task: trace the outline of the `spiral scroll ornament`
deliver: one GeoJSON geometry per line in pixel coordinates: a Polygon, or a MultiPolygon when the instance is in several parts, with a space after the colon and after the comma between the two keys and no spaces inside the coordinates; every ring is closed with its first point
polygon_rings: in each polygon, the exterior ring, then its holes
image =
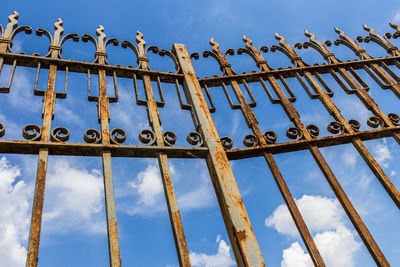
{"type": "Polygon", "coordinates": [[[173,146],[175,143],[177,139],[177,137],[175,133],[171,131],[165,131],[163,134],[164,144],[167,146],[173,146]]]}
{"type": "Polygon", "coordinates": [[[390,113],[387,115],[390,121],[392,121],[393,124],[397,126],[398,124],[399,126],[400,116],[394,113],[390,113]]]}
{"type": "Polygon", "coordinates": [[[246,134],[248,135],[244,136],[243,140],[243,144],[247,147],[254,147],[258,145],[259,144],[259,140],[258,139],[255,135],[251,134],[246,134]]]}
{"type": "Polygon", "coordinates": [[[4,136],[5,134],[5,127],[1,122],[0,124],[0,138],[4,136]]]}
{"type": "Polygon", "coordinates": [[[369,117],[367,121],[367,125],[371,127],[372,128],[377,128],[381,126],[381,127],[383,126],[383,122],[380,118],[375,116],[370,116],[372,117],[369,117]]]}
{"type": "Polygon", "coordinates": [[[204,144],[202,136],[197,132],[189,132],[186,139],[189,144],[200,147],[204,144]]]}
{"type": "Polygon", "coordinates": [[[156,140],[154,132],[148,129],[141,130],[138,136],[139,140],[144,144],[151,146],[155,144],[156,140]]]}
{"type": "Polygon", "coordinates": [[[361,126],[359,122],[356,120],[352,119],[348,121],[348,122],[353,130],[356,132],[358,132],[361,126]]]}
{"type": "Polygon", "coordinates": [[[336,121],[332,121],[328,123],[327,129],[330,133],[335,134],[341,133],[343,130],[343,126],[340,122],[336,121]]]}
{"type": "Polygon", "coordinates": [[[23,137],[28,140],[31,141],[39,141],[41,137],[41,127],[37,125],[31,124],[23,127],[22,132],[23,137]]]}
{"type": "Polygon", "coordinates": [[[276,142],[277,138],[277,134],[275,132],[271,131],[265,131],[263,134],[263,135],[265,139],[268,144],[272,144],[276,142]]]}
{"type": "Polygon", "coordinates": [[[110,139],[111,143],[116,144],[121,144],[121,143],[125,142],[127,135],[125,131],[125,130],[118,128],[114,128],[110,133],[110,139]]]}
{"type": "Polygon", "coordinates": [[[57,127],[53,129],[51,133],[51,141],[54,142],[64,142],[68,141],[70,136],[70,132],[67,128],[63,127],[57,127]]]}
{"type": "Polygon", "coordinates": [[[230,137],[224,136],[225,137],[221,137],[220,139],[222,146],[226,149],[231,149],[233,145],[233,141],[230,137]]]}
{"type": "Polygon", "coordinates": [[[84,136],[84,141],[88,143],[93,143],[97,144],[101,142],[102,137],[100,132],[98,130],[94,129],[89,129],[85,131],[84,136]]]}
{"type": "Polygon", "coordinates": [[[294,139],[298,140],[301,140],[303,138],[303,134],[300,129],[299,129],[296,127],[289,127],[286,132],[286,136],[291,139],[296,140],[294,139]]]}
{"type": "Polygon", "coordinates": [[[319,134],[319,128],[315,125],[311,124],[307,126],[306,127],[306,128],[311,136],[311,137],[316,138],[319,134]]]}

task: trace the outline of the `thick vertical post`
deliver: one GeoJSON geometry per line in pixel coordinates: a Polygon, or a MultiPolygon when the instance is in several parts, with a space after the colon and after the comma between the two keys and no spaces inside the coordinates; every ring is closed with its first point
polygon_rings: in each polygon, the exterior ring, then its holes
{"type": "MultiPolygon", "coordinates": [[[[160,168],[166,201],[167,205],[177,253],[180,266],[190,267],[191,265],[187,245],[179,210],[173,186],[167,155],[161,152],[158,156],[158,160],[160,168]]],[[[149,75],[143,75],[143,82],[147,98],[148,116],[153,130],[155,134],[156,142],[157,146],[164,146],[164,138],[161,129],[158,110],[156,101],[155,101],[151,85],[151,81],[149,75]]]]}
{"type": "MultiPolygon", "coordinates": [[[[102,155],[104,187],[107,223],[108,243],[109,247],[110,267],[120,267],[121,265],[119,242],[115,200],[114,193],[114,188],[112,172],[111,153],[109,150],[104,150],[102,155]]],[[[109,111],[109,102],[106,89],[106,73],[104,68],[100,68],[98,73],[99,89],[98,109],[100,121],[101,129],[102,144],[106,145],[110,144],[109,118],[110,120],[109,111]]],[[[99,64],[105,64],[105,55],[99,55],[99,64]]]]}
{"type": "Polygon", "coordinates": [[[181,44],[173,44],[173,52],[175,53],[181,69],[184,75],[184,88],[185,94],[190,105],[192,105],[194,119],[198,122],[199,131],[204,139],[204,143],[209,149],[209,153],[206,157],[207,164],[211,177],[232,247],[236,260],[238,266],[266,266],[262,256],[241,197],[228,160],[211,117],[206,101],[202,93],[201,87],[195,73],[185,46],[181,44]]]}

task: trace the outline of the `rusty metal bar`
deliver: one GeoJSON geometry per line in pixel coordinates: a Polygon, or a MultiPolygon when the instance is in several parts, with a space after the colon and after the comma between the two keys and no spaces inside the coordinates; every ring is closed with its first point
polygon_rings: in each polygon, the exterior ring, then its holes
{"type": "MultiPolygon", "coordinates": [[[[286,183],[272,154],[268,152],[264,153],[264,157],[286,204],[289,210],[302,239],[315,266],[326,266],[317,248],[304,220],[286,183]]],[[[257,140],[253,145],[267,145],[267,142],[258,125],[258,122],[250,106],[246,101],[237,83],[232,80],[232,87],[234,90],[236,96],[241,105],[241,109],[249,128],[251,128],[257,140]]]]}
{"type": "MultiPolygon", "coordinates": [[[[158,158],[160,169],[169,215],[177,252],[179,263],[181,267],[186,266],[191,266],[186,240],[179,210],[173,186],[167,155],[166,153],[159,153],[158,158]]],[[[162,132],[159,118],[159,114],[156,101],[155,101],[151,85],[150,77],[146,75],[143,78],[143,84],[146,92],[149,122],[155,134],[156,141],[156,145],[161,147],[164,146],[164,136],[162,132]]]]}
{"type": "MultiPolygon", "coordinates": [[[[379,127],[379,123],[381,127],[392,127],[395,125],[380,109],[365,89],[365,85],[359,76],[350,67],[350,72],[354,76],[352,77],[345,69],[340,67],[338,70],[339,74],[344,78],[353,90],[346,90],[344,84],[341,84],[342,88],[345,89],[346,93],[355,93],[365,106],[369,110],[376,116],[369,119],[368,123],[373,127],[379,127]],[[364,86],[362,89],[353,77],[357,80],[364,86]]],[[[400,210],[400,193],[380,166],[367,149],[359,138],[354,138],[352,143],[376,177],[385,189],[396,205],[400,210]]],[[[345,131],[351,133],[358,130],[353,127],[344,119],[339,110],[331,99],[327,97],[317,83],[311,79],[312,83],[317,84],[316,90],[320,92],[320,99],[331,115],[343,125],[345,131]]],[[[327,47],[315,40],[315,36],[308,32],[306,32],[306,36],[310,37],[310,42],[323,53],[325,59],[329,62],[338,63],[339,61],[328,49],[327,47]]],[[[370,59],[371,57],[356,44],[352,46],[359,48],[360,55],[370,59]]],[[[393,132],[394,139],[400,144],[400,133],[393,132]]],[[[343,33],[339,31],[342,38],[349,38],[344,36],[343,33]]],[[[304,72],[304,76],[311,76],[308,72],[304,72]]]]}
{"type": "MultiPolygon", "coordinates": [[[[110,151],[104,149],[102,158],[105,198],[107,225],[108,240],[110,261],[110,267],[121,267],[120,251],[118,237],[118,230],[116,213],[113,181],[110,151]]],[[[104,69],[99,68],[98,77],[99,87],[98,110],[101,128],[101,135],[102,143],[106,145],[110,143],[110,138],[109,121],[110,119],[109,102],[107,95],[106,84],[106,73],[104,69]]],[[[105,35],[103,31],[98,29],[96,32],[98,35],[97,51],[99,64],[105,65],[106,61],[106,56],[100,52],[105,53],[105,35]]]]}
{"type": "MultiPolygon", "coordinates": [[[[279,189],[295,224],[315,266],[326,266],[317,248],[304,220],[286,183],[271,152],[264,152],[264,157],[279,189]]],[[[239,106],[246,121],[248,127],[253,131],[254,135],[247,135],[244,140],[244,144],[251,147],[262,146],[268,146],[268,143],[274,143],[277,135],[272,132],[266,133],[262,133],[258,125],[258,121],[252,109],[252,105],[247,102],[237,82],[235,81],[231,81],[231,86],[239,103],[239,106]]],[[[230,75],[234,73],[229,64],[221,64],[223,62],[227,62],[225,55],[223,55],[219,49],[219,45],[212,38],[210,44],[213,44],[213,51],[207,53],[214,53],[217,60],[221,67],[221,69],[225,75],[230,75]]],[[[243,79],[242,82],[245,86],[247,92],[251,97],[252,103],[256,103],[249,88],[243,79]]],[[[224,87],[225,93],[229,102],[232,103],[224,87]]],[[[268,95],[272,101],[273,100],[272,96],[268,95]]],[[[269,92],[265,86],[264,89],[269,92]]],[[[281,90],[276,88],[273,90],[281,90]]],[[[231,104],[232,110],[234,108],[231,104]]],[[[266,85],[263,81],[262,84],[266,85]]]]}
{"type": "MultiPolygon", "coordinates": [[[[96,29],[97,39],[89,35],[82,36],[83,42],[91,41],[96,47],[95,61],[91,63],[63,59],[61,55],[62,44],[69,39],[78,42],[79,36],[73,33],[63,36],[62,20],[58,19],[54,25],[55,33],[51,34],[45,29],[36,29],[36,35],[46,37],[50,40],[49,52],[44,56],[12,53],[12,40],[19,32],[32,33],[30,26],[18,26],[18,13],[14,11],[8,18],[9,22],[5,28],[0,27],[0,75],[5,64],[12,66],[6,86],[0,87],[0,93],[8,93],[12,85],[16,68],[20,66],[37,68],[33,94],[43,97],[43,126],[28,125],[23,128],[23,136],[29,141],[0,140],[0,153],[39,154],[29,238],[26,266],[37,267],[38,261],[48,155],[102,156],[110,266],[121,267],[112,170],[112,157],[152,157],[158,159],[168,209],[180,266],[190,266],[189,254],[170,173],[168,158],[205,158],[238,266],[266,266],[263,259],[228,160],[232,160],[263,156],[270,169],[315,266],[325,266],[322,259],[273,156],[277,154],[308,149],[321,170],[377,265],[390,266],[386,259],[322,155],[319,148],[351,142],[400,210],[400,193],[365,146],[362,141],[392,136],[400,144],[400,117],[394,113],[384,114],[367,91],[369,87],[355,70],[365,70],[382,89],[391,89],[400,99],[400,76],[388,66],[400,67],[400,50],[387,40],[393,36],[388,33],[383,37],[364,24],[364,29],[370,33],[367,37],[356,37],[358,42],[375,42],[386,50],[391,56],[383,58],[373,58],[355,41],[336,28],[339,38],[334,45],[344,44],[358,56],[359,60],[341,62],[327,48],[332,42],[319,43],[311,33],[305,32],[311,41],[290,47],[282,36],[276,35],[281,45],[271,47],[271,51],[279,50],[289,57],[295,67],[271,69],[260,53],[268,51],[268,47],[254,48],[250,39],[243,37],[246,47],[238,49],[238,54],[245,52],[254,59],[260,71],[238,74],[234,72],[226,58],[227,54],[233,55],[235,51],[229,48],[224,54],[219,49],[219,45],[212,39],[213,52],[207,51],[202,55],[217,58],[224,76],[198,79],[189,58],[199,54],[189,56],[184,45],[174,44],[172,53],[154,46],[145,47],[142,33],[137,33],[137,47],[127,41],[122,42],[122,47],[130,46],[138,58],[138,67],[116,65],[112,66],[107,62],[106,45],[111,44],[118,45],[118,40],[114,38],[106,40],[103,26],[96,29]],[[88,78],[88,100],[98,102],[98,115],[101,131],[90,129],[85,132],[84,140],[89,144],[76,143],[67,144],[69,130],[63,127],[51,128],[56,98],[65,98],[67,92],[68,72],[86,73],[88,78]],[[147,146],[121,145],[127,134],[121,129],[109,129],[109,103],[118,101],[118,77],[133,78],[137,104],[147,106],[148,117],[152,130],[142,131],[138,137],[141,141],[153,138],[153,142],[147,146]],[[220,139],[209,112],[215,112],[215,106],[207,88],[221,86],[231,107],[240,109],[252,134],[246,135],[243,142],[247,148],[231,149],[226,147],[226,140],[220,139]],[[193,145],[200,143],[199,147],[173,147],[176,137],[173,132],[161,132],[161,119],[157,109],[165,104],[161,83],[175,83],[181,108],[190,111],[197,132],[190,132],[186,141],[193,145]],[[297,140],[283,143],[276,143],[276,134],[270,131],[262,133],[252,108],[257,104],[250,88],[252,82],[261,84],[272,103],[279,103],[295,126],[288,129],[287,136],[297,140]],[[328,130],[339,135],[318,137],[319,128],[314,125],[304,126],[292,103],[296,97],[285,79],[296,77],[311,98],[318,98],[335,121],[329,123],[328,130]],[[377,130],[359,131],[360,124],[354,120],[346,121],[332,100],[333,92],[321,74],[330,74],[347,94],[355,94],[373,115],[366,123],[377,130]],[[154,71],[150,69],[147,57],[148,51],[168,56],[174,61],[177,73],[154,71]],[[307,65],[293,49],[310,47],[320,52],[329,64],[307,65]],[[41,69],[49,69],[48,81],[46,90],[38,90],[37,85],[41,69]],[[55,92],[55,82],[57,71],[65,71],[64,92],[55,92]],[[90,73],[98,74],[99,96],[90,95],[90,73]],[[106,96],[106,75],[112,76],[114,85],[114,96],[106,96]],[[137,79],[142,79],[147,100],[140,100],[137,85],[137,79]],[[160,101],[154,100],[152,81],[157,83],[160,101]],[[231,86],[239,104],[234,104],[225,85],[231,86]],[[180,89],[182,83],[187,103],[183,101],[180,89]],[[246,90],[251,102],[246,101],[241,86],[246,90]],[[269,83],[275,94],[271,93],[265,82],[269,83]],[[207,107],[206,95],[212,108],[207,107]],[[289,95],[289,99],[285,94],[283,88],[289,95]]],[[[394,38],[400,37],[400,26],[390,24],[396,31],[394,38]]],[[[0,122],[0,137],[4,136],[5,128],[0,122]]]]}
{"type": "MultiPolygon", "coordinates": [[[[35,192],[33,201],[30,231],[28,245],[28,253],[26,263],[26,267],[36,267],[38,263],[39,248],[41,227],[46,178],[48,155],[48,148],[40,148],[39,153],[38,166],[35,185],[35,192]]],[[[50,64],[47,88],[46,92],[44,93],[43,108],[43,125],[41,129],[41,135],[40,140],[46,143],[50,142],[51,132],[51,122],[54,116],[54,108],[56,95],[55,90],[55,84],[57,68],[57,64],[55,63],[50,64]]],[[[58,58],[61,48],[60,38],[63,33],[62,22],[59,18],[54,25],[55,28],[54,37],[51,43],[49,51],[49,56],[52,58],[58,58]]]]}
{"type": "Polygon", "coordinates": [[[214,187],[226,228],[237,263],[238,267],[251,266],[265,266],[264,260],[262,256],[240,194],[226,155],[213,122],[205,99],[202,93],[202,89],[195,73],[185,46],[181,44],[173,44],[173,52],[176,56],[180,67],[184,75],[184,89],[186,97],[193,110],[192,116],[196,117],[195,121],[199,123],[198,127],[205,144],[209,149],[209,153],[206,157],[207,164],[214,187]]]}
{"type": "MultiPolygon", "coordinates": [[[[164,191],[166,201],[176,248],[178,259],[180,266],[191,266],[185,235],[173,185],[169,166],[167,153],[162,152],[157,154],[164,191]]],[[[151,145],[155,145],[162,148],[173,145],[176,139],[176,135],[169,131],[162,133],[161,128],[161,120],[158,107],[163,107],[165,103],[160,77],[155,77],[161,102],[155,100],[151,83],[151,77],[147,74],[143,74],[142,79],[146,97],[145,101],[139,99],[138,89],[136,75],[133,74],[136,101],[138,105],[146,105],[149,123],[152,128],[153,132],[147,130],[154,139],[151,145]]],[[[141,32],[137,31],[136,40],[137,46],[127,41],[122,42],[123,47],[130,47],[136,55],[139,68],[145,70],[151,70],[148,63],[147,52],[150,50],[157,53],[158,51],[162,56],[169,53],[164,50],[159,51],[158,47],[152,46],[145,48],[146,43],[141,32]]],[[[139,139],[143,140],[142,131],[139,135],[139,139]]],[[[144,138],[145,142],[150,143],[149,139],[144,138]]]]}
{"type": "MultiPolygon", "coordinates": [[[[316,146],[310,146],[310,151],[337,197],[353,224],[371,255],[375,261],[380,266],[390,266],[388,262],[360,217],[337,180],[324,158],[316,146]]],[[[321,101],[331,116],[341,124],[345,131],[351,133],[358,130],[360,124],[354,121],[352,125],[344,119],[339,110],[328,95],[319,85],[309,71],[304,71],[303,75],[309,82],[318,95],[319,100],[321,101]]],[[[378,179],[384,186],[390,196],[399,196],[394,198],[394,200],[400,199],[400,195],[391,183],[390,180],[362,143],[360,139],[354,138],[352,142],[355,147],[378,179]]],[[[305,64],[293,49],[286,43],[284,38],[276,34],[276,38],[280,43],[280,48],[277,50],[284,50],[284,52],[292,61],[295,66],[304,68],[305,64]]],[[[296,126],[304,133],[304,138],[308,139],[312,138],[307,129],[303,126],[297,113],[293,116],[296,126]]]]}
{"type": "MultiPolygon", "coordinates": [[[[121,145],[111,144],[107,145],[99,144],[61,143],[57,142],[49,143],[38,141],[22,141],[0,140],[0,153],[5,154],[38,154],[40,148],[47,148],[50,155],[83,156],[102,156],[102,151],[107,150],[111,151],[112,157],[156,158],[159,153],[165,153],[171,158],[204,158],[208,152],[208,148],[204,147],[180,147],[121,145]]],[[[319,147],[327,147],[351,143],[355,136],[365,141],[393,136],[393,132],[400,132],[400,125],[395,127],[383,128],[372,130],[355,132],[351,134],[347,133],[323,137],[318,137],[308,140],[304,139],[300,140],[280,143],[268,144],[268,146],[264,146],[226,150],[227,155],[229,160],[236,160],[263,156],[263,152],[269,152],[275,154],[307,150],[309,145],[315,145],[319,147]]]]}

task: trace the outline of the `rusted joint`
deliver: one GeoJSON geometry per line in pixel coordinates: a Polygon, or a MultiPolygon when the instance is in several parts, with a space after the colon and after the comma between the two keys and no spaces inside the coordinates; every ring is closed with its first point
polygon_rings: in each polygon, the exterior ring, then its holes
{"type": "Polygon", "coordinates": [[[95,54],[96,58],[98,56],[103,56],[107,57],[107,53],[103,52],[96,52],[95,54]]]}
{"type": "Polygon", "coordinates": [[[50,45],[49,48],[49,50],[56,50],[61,51],[62,50],[60,46],[54,45],[50,45]]]}
{"type": "Polygon", "coordinates": [[[356,48],[355,53],[357,56],[361,56],[361,54],[366,52],[366,50],[364,49],[357,49],[356,48]]]}
{"type": "Polygon", "coordinates": [[[324,54],[324,57],[327,61],[329,58],[330,57],[335,55],[331,52],[324,54]]]}
{"type": "Polygon", "coordinates": [[[138,57],[138,62],[140,62],[144,61],[145,62],[149,62],[148,58],[146,57],[138,57]]]}
{"type": "Polygon", "coordinates": [[[258,68],[259,67],[260,67],[261,64],[267,64],[267,62],[264,58],[264,60],[257,60],[256,64],[258,68]]]}
{"type": "Polygon", "coordinates": [[[9,39],[4,38],[0,38],[0,43],[4,43],[11,44],[12,41],[9,39]]]}

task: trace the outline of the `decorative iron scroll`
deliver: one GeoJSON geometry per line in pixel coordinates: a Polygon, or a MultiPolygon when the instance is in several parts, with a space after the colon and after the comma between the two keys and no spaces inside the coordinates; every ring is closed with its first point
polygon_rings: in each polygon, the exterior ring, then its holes
{"type": "MultiPolygon", "coordinates": [[[[215,188],[228,234],[238,266],[261,266],[265,265],[228,161],[256,157],[264,157],[315,266],[326,266],[320,254],[274,158],[274,154],[305,150],[310,152],[377,265],[389,266],[388,262],[320,151],[321,147],[343,144],[352,144],[374,174],[396,206],[400,209],[400,194],[387,175],[362,142],[385,137],[392,138],[400,145],[400,116],[394,113],[384,113],[369,94],[369,87],[377,85],[400,98],[400,50],[388,40],[400,38],[400,26],[390,23],[393,33],[379,34],[371,26],[363,25],[366,35],[351,38],[335,26],[338,40],[321,42],[308,29],[304,33],[308,40],[291,45],[282,35],[274,34],[278,45],[255,47],[248,36],[242,36],[244,46],[235,50],[231,48],[223,50],[214,38],[210,39],[211,50],[202,52],[203,57],[213,57],[219,65],[221,73],[212,77],[199,78],[194,71],[192,59],[199,59],[199,53],[188,53],[184,45],[174,44],[172,50],[161,49],[153,45],[147,46],[142,32],[136,30],[135,43],[124,39],[120,44],[117,38],[107,38],[104,27],[100,25],[95,31],[97,37],[87,34],[80,35],[73,33],[64,35],[63,21],[59,18],[54,24],[54,34],[43,28],[36,29],[36,35],[49,38],[48,54],[41,56],[37,54],[13,53],[12,48],[13,39],[19,32],[32,33],[32,28],[28,26],[18,26],[19,13],[13,12],[8,18],[8,23],[4,29],[0,24],[0,76],[4,65],[12,66],[6,87],[0,87],[0,93],[10,93],[16,68],[21,66],[36,69],[33,94],[43,97],[43,125],[30,124],[23,127],[22,135],[27,141],[0,139],[0,149],[1,153],[39,154],[38,172],[32,212],[32,221],[28,249],[27,266],[37,267],[45,183],[48,155],[99,156],[103,160],[107,223],[111,266],[121,266],[115,208],[111,162],[111,157],[152,157],[158,160],[180,266],[190,266],[190,259],[168,163],[168,158],[196,158],[205,159],[215,188]],[[53,116],[57,116],[55,98],[67,98],[68,72],[87,74],[88,101],[97,102],[97,119],[100,126],[86,130],[83,135],[84,143],[66,143],[72,134],[66,127],[52,127],[53,116]],[[132,79],[132,93],[137,105],[146,107],[149,128],[136,133],[130,133],[120,128],[110,129],[110,103],[119,102],[118,83],[119,78],[132,79]],[[187,146],[179,146],[178,137],[174,132],[162,130],[159,109],[166,105],[163,87],[165,83],[174,84],[176,91],[177,107],[189,112],[193,122],[193,129],[186,135],[187,146]],[[213,90],[222,90],[231,109],[240,110],[250,133],[246,133],[241,144],[234,144],[232,138],[227,136],[220,137],[211,116],[220,105],[212,99],[213,90]],[[291,127],[282,133],[261,129],[254,111],[258,102],[267,100],[273,105],[279,105],[285,112],[291,127]],[[293,103],[299,101],[295,93],[303,89],[309,98],[322,104],[332,119],[327,125],[304,124],[293,103]],[[334,102],[336,90],[343,90],[347,94],[352,94],[373,114],[365,122],[344,117],[334,102]],[[62,58],[62,46],[68,40],[90,42],[96,47],[92,63],[62,58]],[[109,44],[131,49],[137,60],[128,66],[110,65],[106,49],[109,44]],[[231,56],[251,56],[258,71],[239,74],[229,62],[231,56]],[[148,57],[149,51],[174,63],[175,72],[154,71],[148,57]],[[345,46],[358,56],[358,60],[342,61],[329,50],[331,44],[345,46]],[[268,54],[279,52],[291,60],[292,66],[274,69],[268,64],[268,54]],[[322,55],[326,63],[312,64],[305,62],[296,51],[311,48],[322,55]],[[373,41],[389,56],[377,58],[371,57],[361,45],[373,41]],[[55,92],[56,71],[65,72],[65,83],[63,92],[55,92]],[[37,89],[41,69],[49,69],[47,88],[37,89]],[[92,74],[99,75],[98,95],[92,95],[90,79],[92,74]],[[253,92],[255,86],[261,86],[267,98],[258,100],[253,92]],[[142,145],[125,144],[127,135],[137,136],[142,145]],[[107,95],[107,76],[113,79],[113,95],[107,95]],[[366,84],[360,72],[370,76],[376,84],[366,84]],[[335,87],[326,81],[326,76],[331,76],[335,87]],[[294,78],[296,85],[287,83],[289,78],[294,78]],[[327,129],[328,135],[322,136],[324,132],[319,129],[327,129]],[[158,91],[159,99],[154,97],[154,90],[158,91]],[[145,98],[139,98],[140,92],[144,92],[145,98]],[[370,128],[364,131],[364,124],[370,128]]],[[[0,137],[7,137],[6,126],[0,122],[0,137]]]]}

